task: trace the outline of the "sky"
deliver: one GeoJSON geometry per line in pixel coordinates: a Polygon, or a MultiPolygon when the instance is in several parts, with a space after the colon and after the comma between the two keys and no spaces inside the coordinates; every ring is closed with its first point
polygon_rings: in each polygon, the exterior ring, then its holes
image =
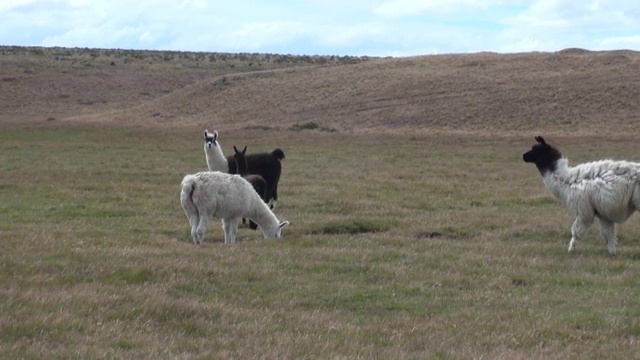
{"type": "Polygon", "coordinates": [[[171,0],[0,0],[0,45],[215,52],[291,54],[295,55],[404,56],[484,52],[510,53],[538,51],[551,52],[569,48],[581,48],[591,50],[640,49],[640,1],[636,0],[308,0],[171,0]]]}

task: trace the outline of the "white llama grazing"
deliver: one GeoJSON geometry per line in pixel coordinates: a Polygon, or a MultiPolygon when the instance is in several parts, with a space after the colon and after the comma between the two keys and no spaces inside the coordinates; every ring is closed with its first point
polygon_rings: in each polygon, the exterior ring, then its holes
{"type": "Polygon", "coordinates": [[[203,242],[209,221],[215,217],[222,219],[225,238],[225,243],[236,243],[238,225],[242,217],[246,217],[258,224],[264,234],[265,238],[280,237],[282,228],[289,224],[288,220],[281,223],[256,192],[250,183],[240,176],[217,172],[200,172],[193,175],[186,175],[182,181],[181,198],[181,204],[191,226],[191,234],[195,245],[203,242]]]}
{"type": "Polygon", "coordinates": [[[615,223],[622,223],[630,217],[636,210],[640,209],[640,163],[622,161],[604,160],[580,164],[571,168],[566,158],[555,148],[547,144],[543,138],[539,136],[535,138],[537,142],[528,153],[523,154],[523,160],[536,165],[543,178],[544,185],[566,206],[575,212],[576,218],[571,228],[572,237],[568,248],[569,252],[573,251],[576,245],[576,241],[584,235],[592,224],[595,217],[599,220],[601,227],[601,237],[608,244],[608,253],[615,256],[617,241],[615,223]]]}

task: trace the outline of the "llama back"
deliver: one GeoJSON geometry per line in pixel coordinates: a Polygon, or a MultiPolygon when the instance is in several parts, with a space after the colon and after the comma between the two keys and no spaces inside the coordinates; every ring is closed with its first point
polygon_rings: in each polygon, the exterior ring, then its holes
{"type": "Polygon", "coordinates": [[[549,190],[569,208],[574,210],[574,212],[587,214],[593,211],[601,217],[607,220],[619,223],[624,222],[631,214],[633,197],[640,199],[640,164],[626,161],[603,160],[579,164],[574,167],[568,167],[566,159],[562,159],[559,163],[557,175],[549,174],[544,178],[545,184],[549,190]]]}
{"type": "Polygon", "coordinates": [[[251,185],[239,175],[234,175],[218,172],[201,172],[194,175],[195,179],[195,185],[192,194],[192,198],[195,205],[201,209],[205,209],[213,216],[221,218],[230,217],[241,217],[246,210],[251,207],[256,198],[261,202],[262,201],[251,185]],[[219,205],[224,203],[224,207],[219,205]]]}
{"type": "Polygon", "coordinates": [[[569,167],[565,159],[560,166],[564,168],[565,175],[568,183],[575,184],[582,182],[596,180],[600,180],[607,183],[638,183],[640,180],[640,163],[626,161],[604,160],[590,162],[579,164],[574,167],[569,167]]]}
{"type": "MultiPolygon", "coordinates": [[[[277,201],[278,197],[277,193],[278,185],[281,173],[281,166],[280,158],[273,155],[273,153],[259,153],[246,155],[249,174],[258,174],[262,176],[266,182],[267,188],[264,198],[268,201],[272,200],[277,201]]],[[[229,173],[237,173],[238,171],[235,161],[231,155],[229,165],[229,173]]]]}
{"type": "MultiPolygon", "coordinates": [[[[272,177],[276,176],[279,177],[281,170],[280,158],[275,156],[271,153],[257,153],[245,155],[249,174],[260,174],[266,177],[272,177]]],[[[226,157],[228,158],[229,173],[236,174],[238,171],[233,155],[226,157]]],[[[282,153],[284,159],[284,153],[280,150],[282,153]]]]}

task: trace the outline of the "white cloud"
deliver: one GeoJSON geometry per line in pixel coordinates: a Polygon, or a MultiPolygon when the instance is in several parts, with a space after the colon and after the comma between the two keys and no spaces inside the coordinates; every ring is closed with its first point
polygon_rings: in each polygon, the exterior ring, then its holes
{"type": "Polygon", "coordinates": [[[182,0],[178,6],[178,8],[182,8],[193,9],[199,10],[206,9],[208,6],[207,2],[203,0],[182,0]]]}
{"type": "MultiPolygon", "coordinates": [[[[346,25],[307,23],[292,21],[284,21],[280,22],[258,22],[246,24],[234,31],[227,33],[218,34],[215,38],[215,42],[223,47],[225,51],[265,52],[265,49],[276,47],[298,46],[303,43],[307,48],[329,49],[327,48],[342,49],[338,54],[348,54],[349,50],[365,42],[379,42],[376,38],[383,34],[386,30],[375,23],[346,25]]],[[[300,53],[290,49],[289,53],[300,53]]]]}
{"type": "Polygon", "coordinates": [[[106,0],[0,0],[0,44],[87,47],[102,47],[164,49],[192,51],[275,52],[299,54],[371,55],[443,53],[489,51],[511,52],[516,51],[554,51],[565,47],[606,48],[622,47],[640,50],[637,37],[640,32],[640,4],[635,0],[619,0],[615,1],[589,0],[578,2],[571,0],[318,0],[235,0],[216,3],[215,7],[205,0],[152,1],[106,0]]]}
{"type": "MultiPolygon", "coordinates": [[[[606,47],[616,42],[610,39],[621,37],[617,34],[635,34],[640,32],[640,17],[640,8],[636,1],[619,1],[615,2],[594,0],[579,2],[567,0],[536,0],[526,10],[504,20],[505,28],[498,37],[504,51],[510,52],[523,51],[552,51],[570,47],[580,47],[590,49],[596,49],[606,47]]],[[[629,43],[624,40],[617,43],[629,43]]]]}
{"type": "Polygon", "coordinates": [[[376,23],[364,23],[347,26],[343,25],[337,26],[324,26],[316,32],[315,36],[320,44],[324,46],[332,46],[347,47],[352,44],[356,43],[367,42],[368,39],[378,39],[378,41],[385,39],[388,33],[386,28],[380,24],[376,23]]]}
{"type": "Polygon", "coordinates": [[[37,0],[3,0],[0,4],[0,11],[6,11],[28,5],[35,2],[37,0]]]}
{"type": "Polygon", "coordinates": [[[414,16],[425,15],[436,16],[463,14],[472,14],[479,10],[485,11],[489,9],[503,7],[509,7],[514,8],[528,5],[531,1],[523,0],[445,0],[386,0],[385,2],[373,8],[373,13],[381,17],[396,18],[408,16],[414,16]]]}
{"type": "Polygon", "coordinates": [[[510,20],[512,23],[526,25],[545,27],[574,27],[582,31],[591,31],[594,26],[601,28],[606,27],[619,28],[625,26],[632,26],[637,27],[638,15],[640,15],[640,6],[635,2],[622,1],[610,2],[612,1],[603,2],[596,0],[578,2],[567,0],[539,0],[534,2],[530,7],[510,20]]]}
{"type": "Polygon", "coordinates": [[[474,0],[450,0],[446,1],[430,0],[391,0],[373,9],[375,14],[382,17],[388,17],[392,18],[399,17],[420,15],[426,13],[446,13],[454,11],[463,7],[467,8],[471,7],[475,8],[479,7],[483,7],[482,2],[474,0]]]}
{"type": "Polygon", "coordinates": [[[593,49],[596,50],[602,50],[625,49],[640,49],[640,35],[633,35],[631,36],[610,37],[595,41],[593,49]]]}
{"type": "Polygon", "coordinates": [[[227,45],[233,48],[240,49],[244,48],[252,51],[256,51],[277,44],[289,43],[297,38],[302,37],[308,34],[308,25],[293,21],[287,21],[283,22],[258,22],[245,24],[238,29],[227,34],[221,34],[218,38],[224,42],[226,38],[227,45]]]}

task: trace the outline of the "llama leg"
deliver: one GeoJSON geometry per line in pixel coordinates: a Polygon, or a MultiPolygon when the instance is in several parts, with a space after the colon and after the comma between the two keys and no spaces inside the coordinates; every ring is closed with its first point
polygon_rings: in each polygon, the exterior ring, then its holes
{"type": "Polygon", "coordinates": [[[191,214],[188,218],[190,223],[191,229],[191,234],[194,244],[200,244],[197,240],[197,228],[200,220],[198,215],[197,213],[195,214],[191,214]]]}
{"type": "Polygon", "coordinates": [[[608,251],[611,256],[616,255],[616,248],[617,240],[615,224],[607,220],[599,219],[601,226],[601,236],[603,240],[607,243],[608,251]]]}
{"type": "Polygon", "coordinates": [[[229,223],[228,219],[224,219],[222,220],[222,224],[224,235],[224,242],[225,244],[229,244],[230,242],[230,236],[229,223]]]}
{"type": "Polygon", "coordinates": [[[197,239],[197,232],[196,230],[198,226],[200,220],[200,216],[198,208],[196,207],[191,198],[184,195],[186,194],[181,194],[181,204],[191,227],[191,234],[194,244],[198,244],[197,239]]]}
{"type": "Polygon", "coordinates": [[[593,222],[594,218],[593,216],[584,217],[578,216],[574,222],[571,228],[572,237],[567,251],[572,252],[575,248],[577,240],[584,236],[587,231],[593,222]]]}
{"type": "Polygon", "coordinates": [[[274,210],[278,201],[277,187],[277,183],[272,190],[270,194],[268,192],[267,195],[269,200],[267,203],[267,204],[272,211],[274,210]]]}
{"type": "Polygon", "coordinates": [[[235,218],[230,220],[229,221],[229,226],[231,243],[236,243],[237,239],[237,233],[239,224],[241,220],[240,219],[242,218],[235,218]]]}
{"type": "Polygon", "coordinates": [[[198,225],[197,224],[196,235],[196,244],[200,244],[200,243],[204,242],[205,234],[206,231],[208,226],[209,221],[208,216],[201,214],[198,225]]]}
{"type": "Polygon", "coordinates": [[[232,244],[236,242],[237,235],[237,231],[240,220],[236,218],[231,218],[233,219],[223,219],[223,227],[225,235],[225,244],[232,244]]]}
{"type": "Polygon", "coordinates": [[[276,205],[278,201],[277,192],[274,192],[273,196],[270,198],[268,204],[269,206],[272,211],[275,210],[276,205]]]}
{"type": "Polygon", "coordinates": [[[277,183],[274,189],[273,196],[272,209],[275,209],[276,203],[277,205],[278,200],[277,183]]]}

